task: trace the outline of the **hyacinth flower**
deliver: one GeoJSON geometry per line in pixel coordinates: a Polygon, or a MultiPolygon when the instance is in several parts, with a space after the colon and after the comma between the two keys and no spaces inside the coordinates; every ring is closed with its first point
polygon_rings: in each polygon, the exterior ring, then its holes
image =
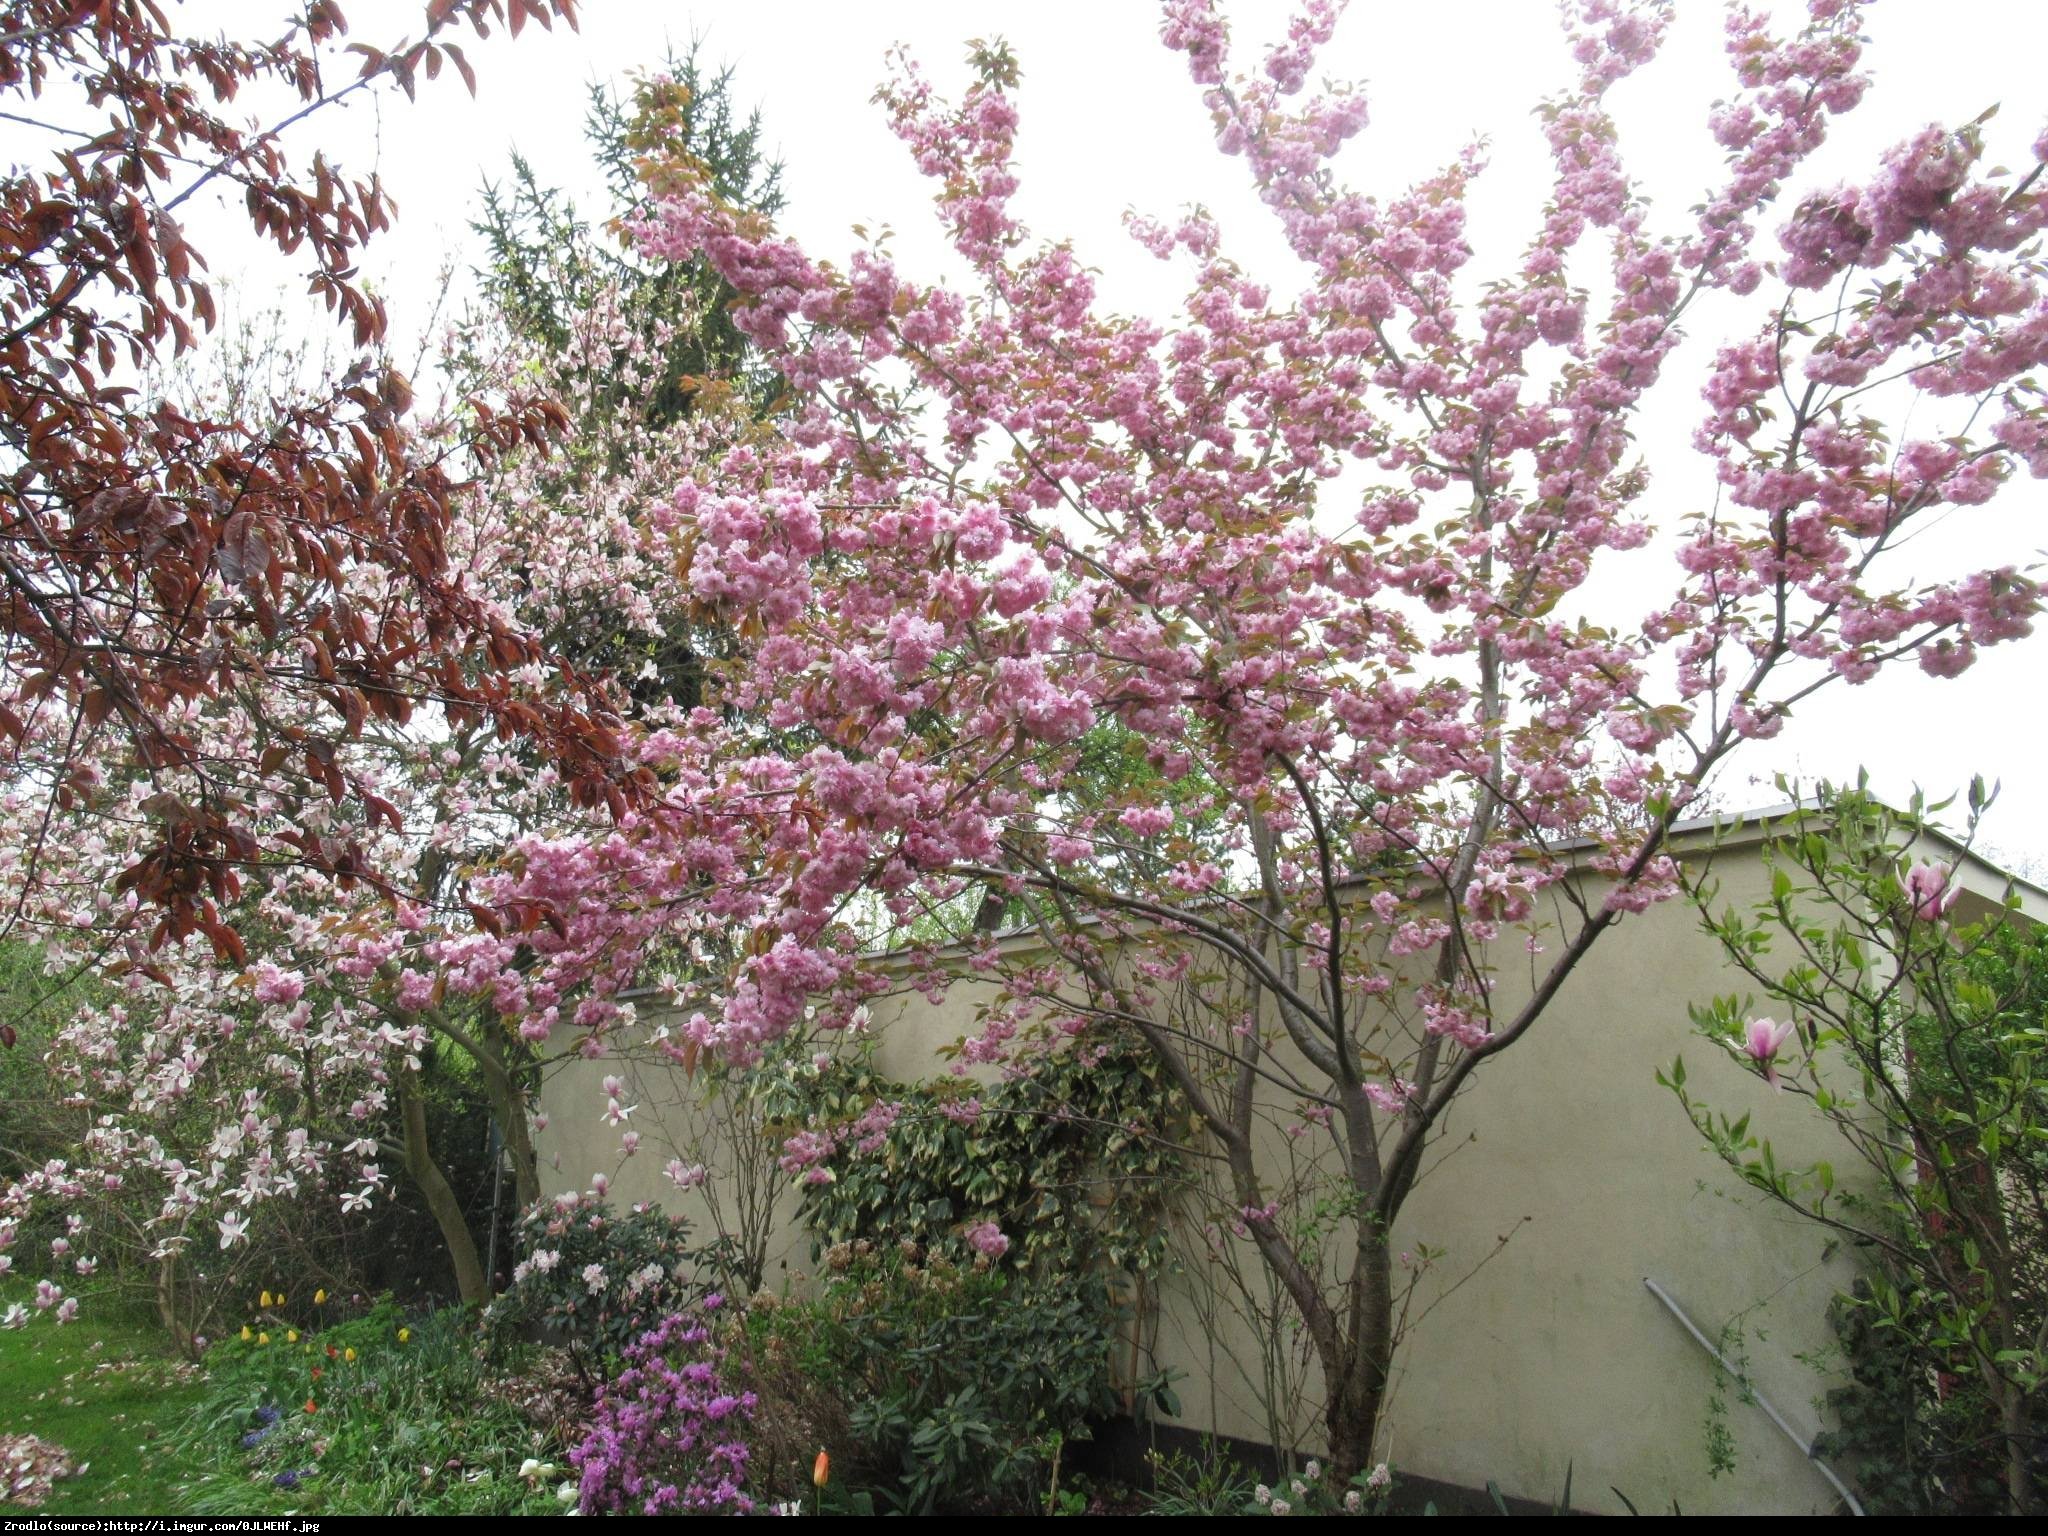
{"type": "Polygon", "coordinates": [[[1746,1026],[1743,1052],[1761,1071],[1766,1081],[1775,1088],[1782,1088],[1782,1082],[1776,1069],[1776,1060],[1783,1047],[1793,1036],[1795,1025],[1790,1020],[1781,1023],[1762,1017],[1751,1020],[1746,1026]]]}
{"type": "Polygon", "coordinates": [[[1939,866],[1923,861],[1910,866],[1904,878],[1906,895],[1914,917],[1921,922],[1932,923],[1944,919],[1955,903],[1958,894],[1952,885],[1949,871],[1939,866]]]}

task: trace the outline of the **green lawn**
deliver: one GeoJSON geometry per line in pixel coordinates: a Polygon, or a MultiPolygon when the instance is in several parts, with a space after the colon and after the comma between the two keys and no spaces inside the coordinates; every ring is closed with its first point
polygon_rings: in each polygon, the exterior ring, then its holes
{"type": "MultiPolygon", "coordinates": [[[[527,1458],[566,1464],[562,1444],[528,1420],[479,1353],[474,1319],[458,1308],[411,1320],[388,1303],[322,1332],[262,1334],[259,1341],[225,1340],[210,1352],[205,1374],[176,1359],[149,1320],[89,1302],[78,1320],[60,1328],[41,1315],[20,1330],[0,1330],[0,1435],[27,1432],[60,1446],[88,1471],[57,1483],[38,1513],[86,1515],[555,1514],[561,1474],[522,1476],[527,1458]]],[[[0,1308],[31,1293],[15,1283],[0,1288],[0,1308]]]]}
{"type": "MultiPolygon", "coordinates": [[[[59,1328],[42,1316],[20,1330],[0,1330],[0,1433],[28,1432],[66,1448],[75,1460],[90,1463],[85,1475],[57,1483],[40,1513],[147,1515],[172,1513],[184,1507],[178,1460],[160,1443],[204,1393],[203,1383],[167,1351],[154,1327],[89,1308],[77,1321],[59,1328]]],[[[0,1294],[0,1310],[16,1296],[0,1294]]]]}

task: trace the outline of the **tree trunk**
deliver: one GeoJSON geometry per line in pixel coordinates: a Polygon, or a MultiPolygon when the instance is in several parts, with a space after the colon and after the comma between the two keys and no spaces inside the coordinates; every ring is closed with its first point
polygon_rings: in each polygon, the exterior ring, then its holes
{"type": "Polygon", "coordinates": [[[2026,1394],[2016,1382],[2003,1381],[1998,1394],[2002,1432],[2005,1441],[2009,1514],[2030,1516],[2038,1511],[2031,1471],[2033,1436],[2026,1394]]]}
{"type": "Polygon", "coordinates": [[[500,1060],[478,1056],[486,1089],[504,1139],[505,1153],[511,1163],[518,1209],[523,1211],[541,1199],[538,1174],[527,1115],[526,1097],[512,1071],[500,1060]]]}
{"type": "Polygon", "coordinates": [[[1393,1295],[1390,1246],[1384,1232],[1369,1231],[1361,1237],[1347,1325],[1342,1338],[1340,1358],[1323,1360],[1327,1392],[1326,1423],[1331,1463],[1327,1486],[1341,1490],[1372,1463],[1378,1424],[1389,1382],[1393,1344],[1393,1295]]]}
{"type": "Polygon", "coordinates": [[[400,1081],[399,1088],[404,1134],[404,1157],[406,1168],[422,1195],[441,1232],[453,1268],[461,1301],[466,1304],[487,1304],[493,1293],[459,1202],[446,1177],[431,1155],[423,1100],[418,1096],[416,1074],[406,1074],[400,1081]]]}
{"type": "Polygon", "coordinates": [[[178,1305],[177,1290],[177,1276],[178,1256],[176,1252],[167,1252],[158,1260],[155,1293],[156,1309],[161,1323],[180,1353],[188,1358],[196,1357],[192,1332],[185,1327],[178,1305]]]}

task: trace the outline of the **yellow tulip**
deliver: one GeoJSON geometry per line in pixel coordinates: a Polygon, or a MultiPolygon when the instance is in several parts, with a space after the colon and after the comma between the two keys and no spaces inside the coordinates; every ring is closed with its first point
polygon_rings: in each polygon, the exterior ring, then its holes
{"type": "Polygon", "coordinates": [[[240,1335],[241,1339],[245,1342],[251,1341],[254,1336],[252,1329],[246,1324],[241,1328],[240,1335]]]}
{"type": "Polygon", "coordinates": [[[286,1297],[284,1293],[280,1292],[276,1298],[276,1303],[279,1308],[283,1307],[286,1303],[286,1297]]]}
{"type": "Polygon", "coordinates": [[[296,1344],[299,1340],[299,1332],[295,1329],[287,1330],[287,1342],[296,1344]]]}
{"type": "Polygon", "coordinates": [[[271,1293],[266,1289],[260,1293],[259,1304],[265,1308],[270,1308],[273,1304],[273,1299],[271,1293]]]}
{"type": "Polygon", "coordinates": [[[408,1342],[410,1337],[410,1332],[409,1328],[402,1327],[398,1330],[397,1337],[399,1342],[404,1343],[408,1342]]]}
{"type": "Polygon", "coordinates": [[[266,1330],[265,1332],[259,1332],[257,1336],[257,1341],[259,1345],[267,1345],[270,1341],[270,1337],[266,1330]]]}
{"type": "Polygon", "coordinates": [[[348,1362],[353,1363],[357,1357],[357,1352],[351,1347],[344,1350],[344,1359],[348,1362]]]}
{"type": "Polygon", "coordinates": [[[317,1289],[313,1299],[316,1305],[324,1305],[326,1298],[326,1293],[324,1288],[317,1289]]]}

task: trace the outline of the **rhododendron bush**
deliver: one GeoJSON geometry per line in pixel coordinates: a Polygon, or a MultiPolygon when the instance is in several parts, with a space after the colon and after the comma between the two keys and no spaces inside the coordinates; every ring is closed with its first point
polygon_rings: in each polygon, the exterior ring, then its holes
{"type": "MultiPolygon", "coordinates": [[[[1293,257],[1286,289],[1234,265],[1207,214],[1130,226],[1187,296],[1171,322],[1106,313],[1078,252],[1032,243],[1013,212],[1017,67],[1000,47],[979,49],[975,83],[949,103],[907,62],[879,98],[926,175],[964,280],[920,282],[876,243],[833,265],[717,198],[686,163],[654,164],[642,254],[711,265],[740,296],[735,318],[787,385],[779,414],[702,457],[646,520],[698,620],[729,627],[740,655],[708,670],[702,707],[641,729],[626,750],[662,787],[602,832],[555,826],[471,882],[490,924],[427,923],[416,989],[475,1000],[526,1033],[602,1051],[625,1036],[619,991],[665,967],[682,980],[683,1014],[657,1043],[687,1068],[708,1051],[743,1061],[793,1030],[837,1030],[907,975],[935,995],[962,972],[995,984],[964,1062],[1025,1072],[1039,1053],[1136,1037],[1166,1065],[1228,1177],[1223,1225],[1253,1245],[1293,1304],[1321,1369],[1337,1477],[1367,1465],[1395,1342],[1392,1229],[1440,1118],[1472,1074],[1527,1034],[1601,936],[1680,889],[1667,836],[1723,764],[1819,689],[1869,684],[1898,664],[1946,677],[2030,628],[2038,589],[2009,565],[1933,580],[1893,555],[1920,528],[2048,469],[2048,424],[2031,377],[2048,349],[2039,157],[2010,174],[1983,164],[1981,126],[1912,132],[1848,186],[1806,186],[1801,167],[1863,94],[1857,3],[1815,0],[1789,32],[1740,7],[1728,20],[1729,93],[1708,122],[1726,167],[1692,213],[1649,208],[1630,176],[1604,95],[1656,57],[1670,5],[1579,0],[1564,9],[1576,79],[1538,113],[1555,174],[1528,243],[1475,264],[1464,222],[1478,151],[1387,197],[1349,188],[1365,95],[1310,83],[1339,7],[1311,0],[1270,53],[1245,60],[1212,4],[1171,0],[1161,34],[1186,60],[1222,151],[1246,170],[1293,257]],[[1696,415],[1698,458],[1650,474],[1630,436],[1651,398],[1696,415]],[[1302,1189],[1272,1152],[1276,1124],[1326,1147],[1338,1188],[1302,1189]],[[1590,582],[1632,551],[1630,613],[1594,618],[1590,582]],[[1666,368],[1684,337],[1712,317],[1705,376],[1666,368]],[[1876,419],[1902,392],[1926,402],[1923,437],[1876,419]]],[[[847,1141],[879,1144],[894,1114],[879,1103],[853,1127],[811,1126],[787,1152],[800,1177],[847,1141]]],[[[627,1131],[633,1103],[592,1104],[627,1131]]]]}

